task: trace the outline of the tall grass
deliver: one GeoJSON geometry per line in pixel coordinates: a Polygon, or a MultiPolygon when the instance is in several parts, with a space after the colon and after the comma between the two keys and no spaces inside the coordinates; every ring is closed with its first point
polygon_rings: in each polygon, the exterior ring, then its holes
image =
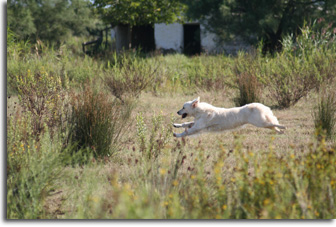
{"type": "Polygon", "coordinates": [[[322,130],[325,132],[327,139],[331,139],[335,136],[336,114],[336,98],[334,93],[329,93],[323,95],[320,100],[316,107],[315,111],[313,111],[314,122],[316,130],[322,130]]]}
{"type": "MultiPolygon", "coordinates": [[[[270,97],[267,104],[286,108],[294,105],[312,91],[321,89],[321,85],[327,84],[332,85],[336,70],[335,40],[330,28],[318,34],[304,28],[301,36],[293,42],[288,38],[284,40],[284,51],[272,57],[259,54],[241,54],[235,57],[221,55],[211,56],[203,55],[189,58],[180,54],[165,56],[140,56],[136,54],[88,57],[71,49],[75,46],[66,44],[57,49],[41,44],[20,43],[9,33],[7,77],[10,97],[19,96],[18,110],[11,113],[7,120],[7,218],[16,219],[50,218],[56,215],[44,210],[53,191],[60,190],[61,218],[167,218],[178,219],[241,218],[330,219],[336,217],[335,208],[336,194],[335,147],[326,141],[323,134],[317,131],[317,137],[298,144],[284,146],[285,152],[279,152],[270,139],[262,149],[244,146],[244,140],[237,136],[228,146],[218,137],[209,141],[193,139],[172,140],[171,117],[146,109],[156,104],[146,100],[128,101],[148,91],[160,96],[183,96],[208,91],[225,96],[239,91],[237,106],[263,99],[266,95],[270,97]],[[136,104],[141,111],[146,110],[147,114],[131,112],[136,104]],[[92,81],[96,81],[97,87],[92,86],[92,81]],[[84,81],[90,81],[83,87],[84,81]]],[[[331,97],[323,100],[316,114],[318,125],[331,119],[334,105],[331,97]]]]}
{"type": "MultiPolygon", "coordinates": [[[[23,108],[23,111],[27,111],[31,114],[32,120],[31,119],[34,133],[37,137],[48,127],[52,136],[54,131],[54,130],[60,127],[64,129],[67,116],[66,95],[67,97],[66,91],[62,87],[62,82],[60,76],[53,74],[49,74],[42,68],[36,73],[32,73],[28,68],[28,72],[22,75],[17,75],[14,81],[18,92],[18,96],[20,103],[23,108]]],[[[63,83],[67,87],[67,77],[63,83]]]]}
{"type": "Polygon", "coordinates": [[[159,66],[154,62],[151,64],[147,64],[147,62],[140,58],[128,58],[126,54],[118,57],[121,59],[120,65],[115,65],[111,67],[107,67],[103,77],[104,83],[112,95],[119,99],[121,102],[125,102],[125,98],[138,98],[142,91],[153,85],[157,81],[157,76],[156,71],[159,66]]]}
{"type": "Polygon", "coordinates": [[[335,205],[336,182],[335,169],[335,150],[327,148],[323,140],[313,142],[308,150],[300,152],[294,147],[286,154],[279,155],[273,147],[271,140],[267,149],[262,151],[255,151],[243,146],[242,141],[238,136],[235,140],[235,146],[234,150],[227,150],[219,144],[219,151],[210,157],[199,150],[187,150],[186,146],[180,141],[171,142],[171,147],[165,147],[156,159],[148,159],[145,154],[139,150],[129,151],[128,159],[123,162],[129,167],[119,170],[112,164],[105,166],[93,166],[75,182],[86,192],[85,196],[71,195],[71,201],[66,202],[65,207],[79,204],[80,209],[72,209],[66,217],[78,218],[157,219],[293,219],[327,219],[334,218],[336,214],[334,209],[335,205]],[[105,174],[101,174],[103,168],[108,168],[105,174]],[[104,187],[108,188],[103,191],[98,189],[104,187]]]}
{"type": "Polygon", "coordinates": [[[280,53],[277,54],[275,58],[269,59],[269,64],[266,64],[266,71],[265,77],[270,89],[271,96],[275,99],[280,107],[287,108],[297,103],[301,98],[306,96],[311,90],[316,89],[318,90],[323,83],[330,83],[335,77],[335,58],[330,56],[335,54],[333,54],[336,47],[335,36],[329,27],[321,30],[322,31],[315,31],[309,27],[305,27],[301,29],[302,34],[295,39],[291,36],[285,37],[283,43],[284,50],[280,53]]]}
{"type": "Polygon", "coordinates": [[[100,92],[87,83],[82,91],[73,95],[71,100],[72,112],[69,122],[70,134],[70,141],[71,141],[77,144],[78,150],[85,149],[92,151],[95,157],[111,156],[116,150],[120,142],[122,135],[129,126],[129,120],[133,105],[130,101],[121,103],[119,100],[114,99],[109,99],[107,95],[102,92],[100,92]]]}
{"type": "Polygon", "coordinates": [[[243,105],[255,102],[260,102],[262,94],[262,83],[259,81],[261,72],[260,65],[260,61],[254,59],[261,57],[257,53],[253,54],[249,54],[239,53],[238,56],[233,65],[233,72],[235,76],[232,87],[239,89],[238,95],[234,99],[235,104],[238,106],[243,106],[243,105]]]}
{"type": "Polygon", "coordinates": [[[37,141],[35,135],[33,135],[33,127],[30,122],[29,114],[17,115],[9,120],[7,124],[7,219],[38,219],[46,217],[45,213],[44,204],[47,197],[54,189],[54,181],[59,177],[64,165],[67,163],[66,157],[67,151],[63,146],[61,138],[57,137],[52,138],[48,132],[44,132],[37,141]]]}
{"type": "Polygon", "coordinates": [[[172,128],[164,125],[163,118],[161,115],[153,116],[151,123],[152,123],[152,127],[150,135],[148,136],[147,127],[144,121],[142,114],[141,113],[136,116],[137,137],[139,144],[140,151],[143,152],[148,159],[156,159],[161,152],[161,151],[168,142],[171,137],[172,133],[172,128]]]}

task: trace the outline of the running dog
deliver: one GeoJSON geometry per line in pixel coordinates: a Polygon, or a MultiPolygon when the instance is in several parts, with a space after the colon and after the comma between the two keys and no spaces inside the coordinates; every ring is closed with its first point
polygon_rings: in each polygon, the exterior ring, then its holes
{"type": "Polygon", "coordinates": [[[199,97],[193,101],[189,101],[184,104],[182,109],[177,112],[178,115],[182,115],[182,119],[190,116],[196,119],[192,122],[188,122],[180,124],[173,123],[173,126],[177,128],[185,128],[185,131],[179,134],[173,133],[174,137],[183,137],[198,134],[204,132],[218,132],[235,129],[246,124],[251,124],[257,127],[266,128],[274,130],[281,135],[284,131],[279,129],[286,129],[286,127],[279,124],[278,120],[273,114],[270,108],[260,103],[253,103],[245,105],[241,107],[229,108],[221,108],[215,107],[207,103],[201,102],[199,97]]]}

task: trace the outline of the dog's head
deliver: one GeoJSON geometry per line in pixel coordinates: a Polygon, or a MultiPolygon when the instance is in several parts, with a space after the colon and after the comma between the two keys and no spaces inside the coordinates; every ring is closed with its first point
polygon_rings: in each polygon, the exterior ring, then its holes
{"type": "Polygon", "coordinates": [[[192,101],[189,101],[184,104],[182,109],[177,112],[178,115],[182,115],[182,118],[184,118],[188,116],[194,116],[195,112],[195,108],[196,108],[200,101],[200,97],[197,98],[192,101]]]}

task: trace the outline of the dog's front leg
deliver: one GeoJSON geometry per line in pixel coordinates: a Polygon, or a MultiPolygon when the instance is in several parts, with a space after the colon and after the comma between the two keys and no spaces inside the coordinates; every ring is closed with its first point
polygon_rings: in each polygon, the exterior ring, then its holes
{"type": "Polygon", "coordinates": [[[187,136],[195,134],[199,132],[200,131],[202,130],[196,127],[192,127],[189,129],[186,128],[185,131],[179,134],[174,133],[173,136],[178,138],[187,136]]]}
{"type": "Polygon", "coordinates": [[[174,123],[173,126],[177,128],[191,128],[194,124],[194,122],[185,122],[187,123],[178,124],[174,123]]]}
{"type": "Polygon", "coordinates": [[[184,137],[187,135],[185,130],[183,133],[178,133],[180,134],[174,133],[173,132],[173,136],[177,138],[184,137]]]}

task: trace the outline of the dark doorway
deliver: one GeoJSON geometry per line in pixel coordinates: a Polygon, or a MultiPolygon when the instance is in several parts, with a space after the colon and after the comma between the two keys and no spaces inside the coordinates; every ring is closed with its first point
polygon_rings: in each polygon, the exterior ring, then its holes
{"type": "Polygon", "coordinates": [[[201,50],[200,33],[200,25],[198,24],[185,24],[183,25],[184,31],[184,53],[187,55],[193,55],[200,54],[201,50]]]}
{"type": "Polygon", "coordinates": [[[132,31],[131,38],[132,48],[137,48],[135,49],[141,48],[141,50],[145,52],[149,52],[155,50],[155,44],[154,31],[154,27],[151,25],[142,25],[140,26],[134,26],[132,27],[132,31]]]}

